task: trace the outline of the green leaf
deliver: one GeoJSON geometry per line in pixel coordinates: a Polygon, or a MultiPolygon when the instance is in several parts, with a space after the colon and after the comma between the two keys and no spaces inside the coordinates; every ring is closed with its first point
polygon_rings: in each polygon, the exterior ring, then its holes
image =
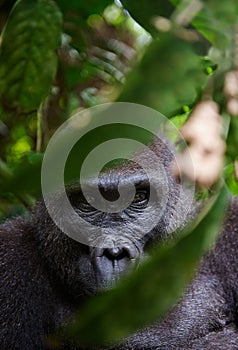
{"type": "Polygon", "coordinates": [[[227,165],[224,170],[224,175],[227,185],[229,189],[233,195],[238,195],[238,182],[236,178],[235,173],[234,165],[235,164],[231,163],[227,165]]]}
{"type": "Polygon", "coordinates": [[[192,22],[192,24],[210,43],[216,47],[224,49],[225,48],[230,44],[231,38],[230,32],[226,25],[224,28],[224,24],[218,20],[217,19],[211,11],[205,7],[202,10],[196,17],[192,22]]]}
{"type": "Polygon", "coordinates": [[[226,153],[228,157],[232,160],[237,159],[238,157],[238,118],[236,117],[231,117],[230,119],[230,123],[228,135],[227,140],[227,148],[226,153]]]}
{"type": "Polygon", "coordinates": [[[154,40],[148,49],[140,63],[132,72],[128,77],[127,83],[119,99],[121,101],[126,101],[143,104],[147,106],[151,107],[168,116],[174,115],[184,105],[190,105],[197,98],[199,90],[203,87],[207,79],[203,71],[202,60],[194,52],[190,43],[178,37],[173,33],[165,33],[160,35],[160,40],[154,40]]]}
{"type": "Polygon", "coordinates": [[[224,187],[215,203],[206,216],[190,234],[183,234],[175,241],[171,242],[166,246],[158,246],[153,253],[150,259],[144,264],[128,278],[121,282],[118,288],[92,299],[78,314],[73,323],[60,330],[58,337],[68,337],[77,341],[81,344],[94,345],[104,345],[115,341],[127,336],[132,332],[163,317],[177,301],[194,274],[197,265],[202,254],[206,253],[218,236],[223,219],[228,196],[224,187]]]}
{"type": "MultiPolygon", "coordinates": [[[[230,43],[231,33],[229,29],[232,23],[228,21],[228,22],[222,20],[222,17],[218,16],[217,10],[220,6],[215,5],[215,7],[209,6],[209,1],[203,1],[200,11],[196,14],[194,18],[191,18],[190,24],[196,28],[206,39],[216,47],[225,48],[230,43]]],[[[190,6],[192,7],[190,0],[183,0],[185,1],[177,0],[169,0],[177,7],[177,11],[183,13],[184,10],[190,6]]]]}
{"type": "MultiPolygon", "coordinates": [[[[231,32],[230,34],[229,28],[237,17],[237,4],[235,1],[231,2],[223,2],[221,6],[217,6],[217,1],[211,0],[203,3],[203,7],[192,20],[191,23],[201,34],[215,46],[225,48],[230,42],[231,32]]],[[[162,16],[168,18],[173,14],[175,8],[179,9],[180,5],[182,6],[181,10],[183,10],[186,5],[184,1],[178,0],[164,0],[160,1],[146,0],[139,1],[133,0],[123,0],[122,2],[125,7],[139,24],[140,24],[153,35],[158,36],[158,31],[153,24],[153,20],[158,16],[162,16]]],[[[187,1],[187,5],[189,5],[189,1],[187,1]]]]}
{"type": "Polygon", "coordinates": [[[218,7],[218,2],[215,0],[203,0],[206,5],[208,9],[210,9],[213,14],[214,18],[216,18],[219,22],[224,23],[224,24],[229,26],[233,25],[237,23],[238,9],[238,4],[237,0],[221,1],[218,7]]]}
{"type": "Polygon", "coordinates": [[[95,0],[89,0],[85,2],[86,1],[74,0],[69,1],[67,0],[56,0],[59,6],[64,12],[69,11],[78,11],[82,17],[83,17],[87,18],[89,15],[97,13],[102,13],[105,7],[109,5],[114,2],[111,0],[99,0],[101,1],[95,0]]]}
{"type": "Polygon", "coordinates": [[[153,18],[157,16],[163,16],[168,18],[174,10],[174,7],[169,0],[156,1],[140,0],[141,1],[135,0],[122,0],[121,2],[139,24],[152,34],[158,35],[158,32],[153,24],[153,18]]]}
{"type": "Polygon", "coordinates": [[[37,109],[48,93],[56,72],[57,64],[56,48],[60,45],[62,20],[61,14],[54,2],[46,0],[19,0],[14,7],[9,17],[3,33],[0,55],[0,99],[3,104],[20,112],[27,112],[37,109]]]}
{"type": "Polygon", "coordinates": [[[20,189],[20,193],[25,193],[36,196],[41,194],[41,166],[43,158],[43,154],[39,153],[34,153],[32,152],[22,158],[20,162],[11,169],[11,176],[4,176],[0,166],[0,177],[1,189],[0,193],[2,194],[7,193],[18,194],[20,189]]]}

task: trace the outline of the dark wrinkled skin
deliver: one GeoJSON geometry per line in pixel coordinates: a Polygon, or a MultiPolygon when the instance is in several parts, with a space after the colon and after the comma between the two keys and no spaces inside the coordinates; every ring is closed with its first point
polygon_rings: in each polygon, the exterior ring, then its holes
{"type": "MultiPolygon", "coordinates": [[[[144,236],[135,235],[132,239],[129,234],[115,239],[115,250],[93,248],[73,240],[59,230],[49,216],[43,202],[39,202],[28,219],[17,218],[0,226],[0,342],[1,350],[47,350],[44,340],[57,326],[65,323],[85,300],[117,280],[120,275],[140,262],[149,251],[150,245],[164,241],[168,234],[167,227],[176,207],[180,184],[173,179],[169,172],[169,166],[172,158],[164,146],[158,144],[158,153],[168,172],[169,196],[163,216],[154,229],[144,236]]],[[[203,259],[192,284],[188,288],[180,303],[159,323],[138,332],[120,344],[109,348],[114,350],[145,349],[197,349],[238,349],[237,313],[238,273],[238,201],[233,198],[227,211],[227,218],[221,235],[212,251],[203,259]]],[[[93,212],[85,203],[80,190],[72,187],[69,191],[69,197],[77,212],[89,222],[105,227],[116,227],[121,223],[128,224],[143,211],[145,204],[143,196],[123,212],[105,215],[93,212]]],[[[139,167],[133,163],[119,168],[107,170],[101,175],[99,186],[109,200],[113,200],[117,195],[118,181],[136,183],[139,195],[149,190],[146,177],[139,167]]],[[[75,350],[83,349],[66,343],[60,349],[75,350]]],[[[135,225],[134,234],[140,229],[135,225]]]]}

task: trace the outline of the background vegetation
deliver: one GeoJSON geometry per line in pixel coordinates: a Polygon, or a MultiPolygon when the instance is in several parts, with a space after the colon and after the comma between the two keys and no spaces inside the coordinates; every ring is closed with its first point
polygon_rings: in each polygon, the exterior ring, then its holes
{"type": "Polygon", "coordinates": [[[237,113],[238,93],[238,82],[233,83],[233,89],[224,92],[224,82],[229,71],[238,72],[238,4],[236,0],[229,0],[218,3],[214,0],[125,0],[121,2],[108,0],[89,0],[85,2],[77,0],[10,0],[1,0],[0,7],[1,46],[0,51],[0,220],[25,212],[41,194],[40,171],[43,154],[49,140],[56,129],[76,111],[108,101],[126,101],[140,103],[156,109],[181,126],[199,100],[209,99],[218,102],[223,121],[223,136],[227,144],[224,167],[224,175],[226,191],[222,189],[215,206],[192,232],[188,233],[165,247],[156,249],[150,260],[128,280],[123,281],[119,287],[106,295],[96,298],[82,310],[76,322],[63,331],[71,337],[75,337],[82,343],[105,343],[125,336],[135,329],[160,317],[175,303],[192,275],[197,262],[215,238],[224,212],[226,192],[238,193],[237,175],[238,123],[237,113]]]}

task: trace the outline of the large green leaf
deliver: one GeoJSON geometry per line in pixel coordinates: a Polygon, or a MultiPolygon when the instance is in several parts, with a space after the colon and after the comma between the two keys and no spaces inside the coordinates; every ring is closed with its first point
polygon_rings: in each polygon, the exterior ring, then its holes
{"type": "Polygon", "coordinates": [[[14,7],[10,15],[2,36],[2,42],[0,54],[0,97],[2,104],[15,109],[20,112],[27,112],[37,109],[42,101],[47,95],[56,72],[57,64],[56,48],[60,45],[62,20],[61,14],[54,2],[46,0],[19,0],[14,7]]]}
{"type": "Polygon", "coordinates": [[[176,241],[171,242],[167,246],[157,247],[153,253],[152,257],[133,274],[126,279],[115,289],[103,295],[96,297],[88,303],[85,308],[80,311],[74,322],[59,332],[59,337],[68,337],[77,341],[82,344],[92,345],[99,344],[106,344],[129,335],[128,334],[145,325],[152,323],[164,316],[177,301],[187,284],[191,279],[201,255],[207,252],[220,232],[220,225],[222,224],[224,216],[224,211],[227,201],[227,192],[223,188],[215,204],[206,216],[190,234],[184,234],[176,241]]]}
{"type": "Polygon", "coordinates": [[[191,43],[178,37],[173,33],[165,33],[160,35],[160,40],[154,40],[147,51],[139,65],[135,68],[129,76],[127,83],[119,99],[121,101],[126,101],[143,104],[159,111],[167,116],[172,115],[184,105],[188,105],[194,102],[198,94],[198,90],[202,88],[206,80],[202,65],[202,60],[193,51],[191,43]]]}

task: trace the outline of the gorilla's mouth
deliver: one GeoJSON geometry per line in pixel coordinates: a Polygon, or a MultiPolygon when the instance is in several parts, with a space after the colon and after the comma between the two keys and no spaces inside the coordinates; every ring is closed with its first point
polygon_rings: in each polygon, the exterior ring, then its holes
{"type": "Polygon", "coordinates": [[[96,277],[97,284],[99,289],[111,287],[121,278],[121,276],[135,268],[139,259],[139,252],[137,248],[133,245],[129,246],[124,246],[109,248],[98,248],[94,249],[92,256],[93,265],[96,277]]]}

